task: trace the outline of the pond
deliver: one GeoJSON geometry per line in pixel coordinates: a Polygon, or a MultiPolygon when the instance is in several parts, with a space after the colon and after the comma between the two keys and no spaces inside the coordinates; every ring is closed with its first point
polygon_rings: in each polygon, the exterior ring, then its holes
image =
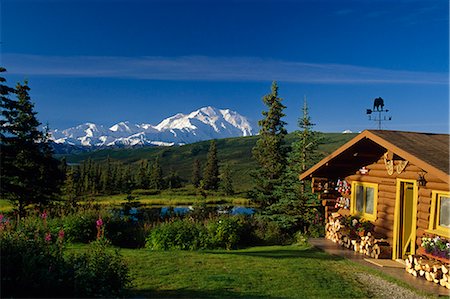
{"type": "Polygon", "coordinates": [[[204,217],[218,215],[253,215],[257,210],[256,208],[243,206],[219,205],[208,205],[206,206],[157,206],[159,207],[151,206],[142,206],[134,207],[126,206],[117,210],[121,216],[129,216],[133,221],[146,220],[154,220],[175,217],[179,217],[192,214],[198,217],[204,217]]]}

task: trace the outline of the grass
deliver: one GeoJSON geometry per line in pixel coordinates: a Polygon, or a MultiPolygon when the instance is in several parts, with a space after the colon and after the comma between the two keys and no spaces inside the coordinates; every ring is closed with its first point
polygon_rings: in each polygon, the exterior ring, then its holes
{"type": "MultiPolygon", "coordinates": [[[[364,272],[361,267],[346,260],[335,256],[329,255],[317,249],[307,246],[293,246],[269,246],[255,247],[233,251],[216,250],[212,251],[152,251],[145,249],[120,249],[122,253],[128,262],[132,275],[134,284],[128,297],[167,298],[364,298],[371,297],[370,289],[358,282],[354,273],[359,272],[364,272]]],[[[72,250],[82,250],[86,247],[83,245],[70,248],[72,250]]]]}
{"type": "MultiPolygon", "coordinates": [[[[156,195],[137,195],[135,201],[135,202],[145,206],[188,206],[203,203],[209,205],[222,205],[224,204],[238,206],[252,206],[251,200],[238,196],[224,196],[215,194],[213,195],[209,195],[206,199],[199,196],[173,192],[164,191],[160,194],[156,195]]],[[[117,195],[107,195],[97,196],[89,198],[93,202],[103,206],[116,206],[121,205],[127,202],[126,198],[127,194],[119,194],[117,195]]],[[[0,213],[7,213],[13,211],[13,205],[8,200],[0,199],[0,213]]],[[[88,202],[86,201],[80,201],[81,204],[88,202]]]]}
{"type": "MultiPolygon", "coordinates": [[[[201,197],[193,195],[174,195],[162,194],[160,195],[141,195],[137,196],[135,201],[143,205],[167,206],[186,205],[191,205],[200,203],[211,204],[221,204],[240,205],[247,206],[251,205],[250,200],[245,198],[240,197],[222,196],[209,196],[205,199],[201,197]]],[[[120,195],[102,196],[98,196],[94,198],[95,202],[104,205],[118,205],[127,202],[125,199],[126,195],[122,194],[120,195]]]]}

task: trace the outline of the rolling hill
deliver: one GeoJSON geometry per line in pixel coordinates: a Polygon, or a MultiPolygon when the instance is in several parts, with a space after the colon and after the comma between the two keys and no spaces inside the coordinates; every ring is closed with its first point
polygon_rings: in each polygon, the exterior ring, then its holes
{"type": "MultiPolygon", "coordinates": [[[[164,173],[168,173],[172,169],[178,172],[181,177],[187,181],[190,180],[193,163],[195,159],[199,159],[203,166],[206,160],[206,155],[209,148],[209,140],[180,146],[164,147],[115,148],[100,149],[95,151],[64,155],[59,155],[60,157],[65,156],[68,163],[77,164],[89,158],[98,161],[102,161],[108,158],[126,164],[130,163],[134,164],[143,159],[153,160],[159,156],[164,173]]],[[[252,157],[251,152],[259,136],[249,136],[221,139],[217,140],[218,157],[221,165],[228,163],[232,170],[234,183],[236,191],[240,192],[245,191],[251,188],[252,182],[250,174],[257,166],[256,162],[252,157]]],[[[324,133],[322,142],[319,147],[319,151],[325,155],[327,155],[355,136],[357,134],[328,133],[324,133]]],[[[292,143],[295,139],[295,134],[291,133],[286,138],[287,144],[292,143]]]]}

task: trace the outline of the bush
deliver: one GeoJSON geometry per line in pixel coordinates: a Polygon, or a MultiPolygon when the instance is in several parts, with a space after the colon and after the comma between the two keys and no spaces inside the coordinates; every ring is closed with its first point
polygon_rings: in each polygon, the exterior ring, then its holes
{"type": "Polygon", "coordinates": [[[72,242],[77,242],[88,243],[95,240],[97,235],[96,220],[100,217],[105,221],[109,220],[110,217],[109,214],[102,211],[92,210],[86,210],[84,211],[80,211],[76,213],[68,215],[62,218],[63,227],[66,235],[67,241],[72,242]]]}
{"type": "Polygon", "coordinates": [[[70,280],[70,269],[63,257],[62,248],[62,238],[54,235],[47,231],[43,225],[39,225],[34,219],[19,227],[6,227],[0,224],[0,252],[1,274],[1,297],[63,297],[70,288],[68,284],[70,280]],[[33,235],[29,235],[31,226],[35,229],[33,235]]]}
{"type": "Polygon", "coordinates": [[[146,230],[144,225],[137,222],[130,216],[125,216],[115,215],[110,218],[106,224],[106,231],[105,233],[108,240],[110,240],[113,245],[126,248],[135,248],[144,247],[145,245],[146,230]]]}
{"type": "Polygon", "coordinates": [[[103,240],[93,242],[86,253],[79,255],[72,255],[67,258],[64,254],[64,231],[62,230],[55,234],[51,232],[46,218],[41,219],[34,217],[15,223],[5,221],[3,217],[0,223],[0,247],[1,287],[0,295],[2,298],[9,297],[115,297],[121,295],[130,282],[130,277],[127,265],[117,251],[113,251],[107,248],[107,243],[103,240]]]}
{"type": "Polygon", "coordinates": [[[88,252],[82,254],[69,256],[69,261],[73,268],[74,278],[74,295],[77,297],[115,297],[123,295],[126,287],[130,285],[131,281],[128,267],[117,250],[109,249],[108,247],[109,243],[103,238],[90,243],[88,252]]]}
{"type": "Polygon", "coordinates": [[[244,230],[245,223],[242,218],[234,217],[221,217],[216,220],[209,221],[207,224],[207,228],[209,236],[209,246],[212,248],[225,248],[228,250],[237,248],[242,234],[244,230]]]}
{"type": "Polygon", "coordinates": [[[254,217],[253,228],[255,243],[263,245],[273,245],[286,244],[290,242],[290,239],[288,235],[284,233],[281,227],[278,222],[271,221],[265,217],[258,216],[254,217]]]}
{"type": "Polygon", "coordinates": [[[296,233],[294,237],[294,244],[301,246],[307,245],[308,243],[308,237],[300,231],[296,233]]]}
{"type": "Polygon", "coordinates": [[[194,250],[207,247],[207,238],[204,237],[207,235],[206,229],[201,224],[185,219],[183,220],[178,220],[161,224],[152,229],[146,241],[146,247],[151,249],[162,250],[176,249],[187,250],[194,250]]]}

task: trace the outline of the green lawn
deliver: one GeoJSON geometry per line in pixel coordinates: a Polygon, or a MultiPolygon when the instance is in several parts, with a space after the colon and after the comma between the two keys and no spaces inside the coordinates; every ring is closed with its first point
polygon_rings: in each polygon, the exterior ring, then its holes
{"type": "MultiPolygon", "coordinates": [[[[200,251],[196,252],[184,251],[152,251],[145,249],[122,249],[121,252],[129,262],[134,284],[128,297],[191,298],[363,298],[372,297],[369,289],[357,281],[354,273],[366,271],[361,267],[335,256],[329,255],[315,248],[295,246],[265,246],[233,251],[200,251]]],[[[70,250],[79,250],[84,247],[75,247],[70,250]]]]}

